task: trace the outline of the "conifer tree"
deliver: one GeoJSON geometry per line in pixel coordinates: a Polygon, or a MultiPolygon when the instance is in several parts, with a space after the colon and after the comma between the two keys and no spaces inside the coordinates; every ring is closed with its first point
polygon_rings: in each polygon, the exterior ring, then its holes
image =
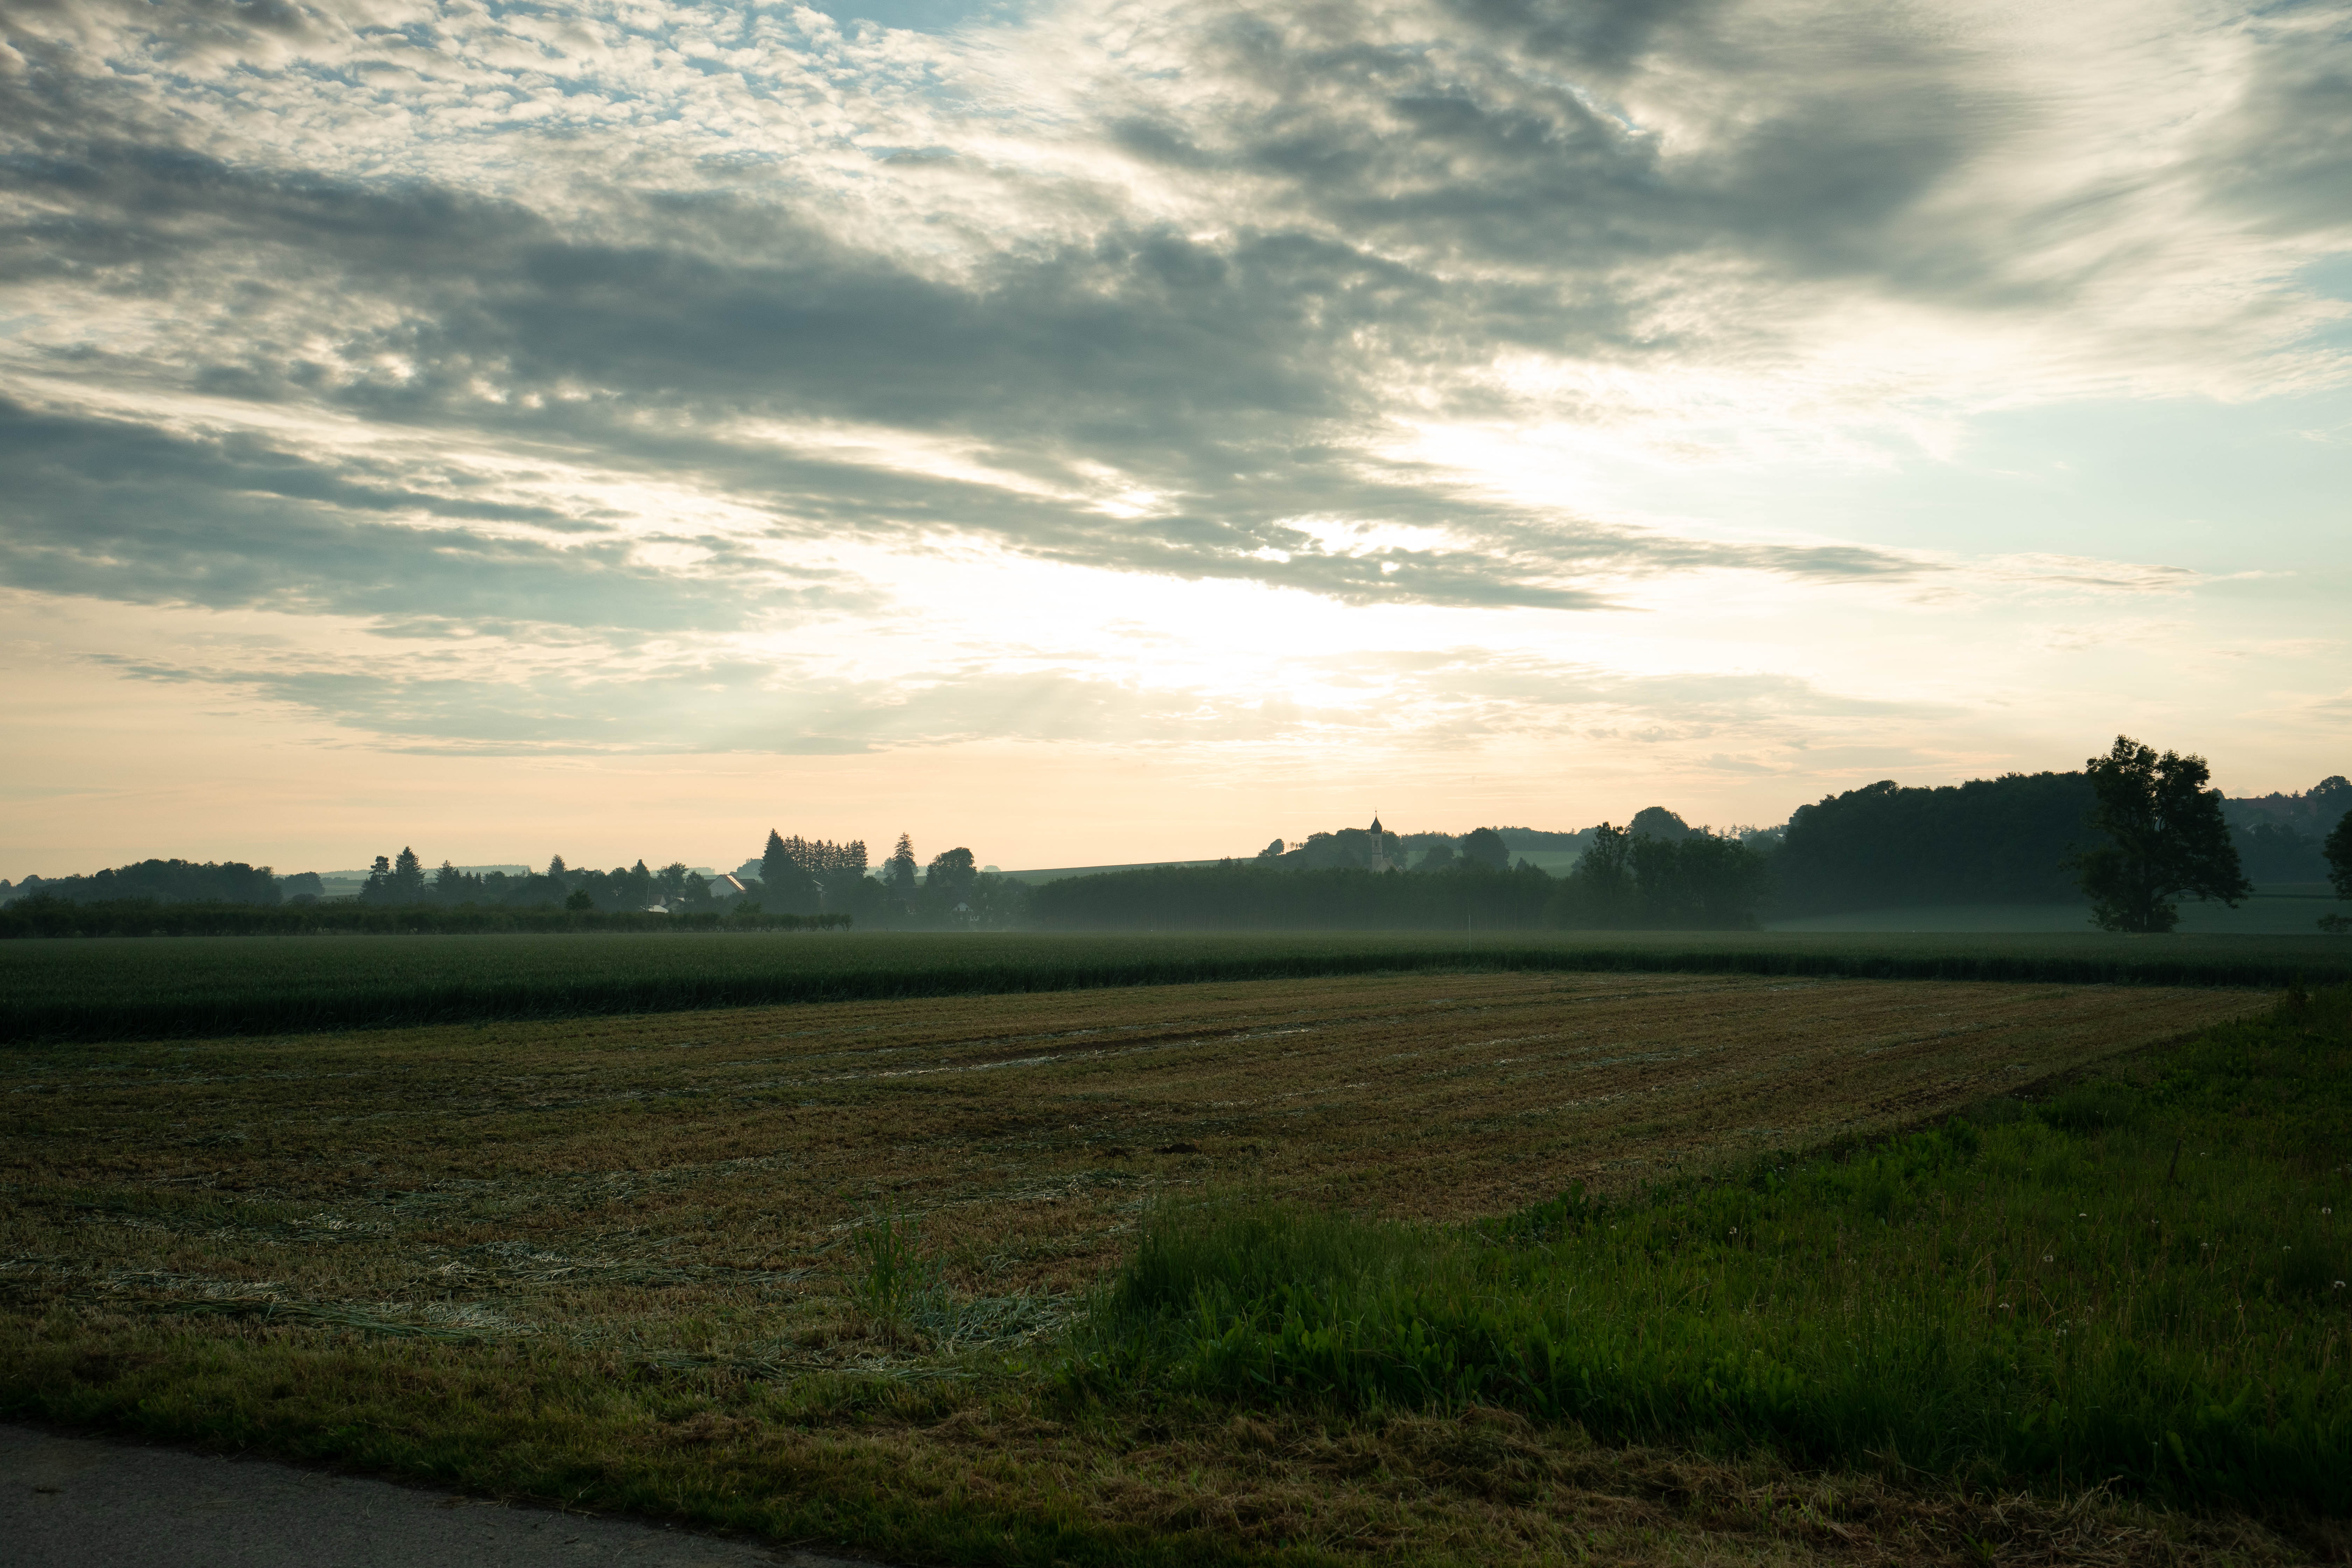
{"type": "Polygon", "coordinates": [[[894,897],[904,899],[911,898],[916,889],[917,870],[918,864],[910,835],[901,832],[890,859],[886,864],[882,880],[894,897]]]}

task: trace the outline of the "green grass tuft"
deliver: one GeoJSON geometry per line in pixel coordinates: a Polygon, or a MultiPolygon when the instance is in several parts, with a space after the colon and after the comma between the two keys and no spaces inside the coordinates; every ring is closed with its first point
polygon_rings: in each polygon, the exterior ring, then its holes
{"type": "Polygon", "coordinates": [[[2020,1114],[1965,1120],[1857,1152],[1599,1206],[1579,1193],[1479,1226],[1437,1227],[1305,1212],[1240,1194],[1160,1212],[1099,1300],[1068,1373],[1080,1385],[1353,1408],[1503,1406],[1618,1441],[1680,1441],[1731,1451],[1765,1445],[1798,1461],[1926,1472],[1975,1484],[2121,1485],[2177,1500],[2305,1507],[2339,1515],[2352,1505],[2352,1386],[2347,1383],[2352,1168],[2352,990],[2292,1000],[2262,1020],[2212,1029],[2150,1070],[2081,1083],[2020,1114]]]}

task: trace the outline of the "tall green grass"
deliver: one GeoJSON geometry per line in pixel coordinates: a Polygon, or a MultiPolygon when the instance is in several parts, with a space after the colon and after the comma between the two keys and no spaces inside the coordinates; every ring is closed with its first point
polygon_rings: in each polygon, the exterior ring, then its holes
{"type": "Polygon", "coordinates": [[[1980,936],[1737,933],[1214,934],[677,932],[655,935],[603,934],[105,938],[0,942],[0,1041],[261,1033],[894,997],[973,994],[1406,971],[1669,971],[1895,978],[2279,986],[2302,974],[2314,982],[2352,979],[2352,942],[2328,938],[2125,938],[2100,933],[1980,936]]]}
{"type": "Polygon", "coordinates": [[[1776,1447],[1804,1462],[1881,1465],[1987,1482],[2121,1483],[2163,1496],[2344,1510],[2352,1505],[2351,1289],[2352,992],[2338,990],[2198,1037],[2147,1083],[2118,1078],[2084,1084],[2021,1113],[2013,1103],[1865,1150],[1602,1205],[1576,1194],[1479,1227],[1442,1228],[1299,1212],[1243,1198],[1162,1211],[1097,1306],[1071,1375],[1098,1388],[1181,1389],[1241,1401],[1312,1401],[1347,1408],[1490,1404],[1583,1426],[1601,1437],[1776,1447]]]}

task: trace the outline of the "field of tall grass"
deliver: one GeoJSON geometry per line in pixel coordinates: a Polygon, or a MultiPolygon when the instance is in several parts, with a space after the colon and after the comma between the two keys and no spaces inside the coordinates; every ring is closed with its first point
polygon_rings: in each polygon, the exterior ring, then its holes
{"type": "Polygon", "coordinates": [[[2102,933],[1984,935],[1721,932],[1149,934],[677,931],[673,933],[57,939],[0,942],[0,1039],[128,1039],[675,1011],[773,1004],[1013,993],[1409,971],[1641,971],[2096,984],[2260,985],[2352,981],[2352,942],[2328,937],[2126,937],[2102,933]]]}
{"type": "Polygon", "coordinates": [[[1980,1487],[2122,1488],[2181,1502],[2352,1511],[2352,990],[2288,1000],[2270,1017],[2213,1027],[2151,1068],[2105,1073],[2032,1106],[1994,1101],[1942,1126],[1831,1158],[1759,1164],[1740,1175],[1603,1205],[1576,1194],[1480,1225],[1438,1227],[1311,1212],[1234,1194],[1162,1210],[1098,1300],[1070,1375],[1079,1385],[1123,1401],[1172,1393],[1361,1417],[1396,1409],[1501,1407],[1619,1443],[1681,1443],[1730,1454],[1764,1447],[1800,1463],[1855,1467],[1980,1487]]]}

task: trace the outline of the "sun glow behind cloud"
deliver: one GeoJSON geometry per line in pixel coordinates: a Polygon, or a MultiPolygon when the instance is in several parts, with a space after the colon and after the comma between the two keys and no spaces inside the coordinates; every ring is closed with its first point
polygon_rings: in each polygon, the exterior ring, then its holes
{"type": "MultiPolygon", "coordinates": [[[[1173,779],[1282,772],[1330,787],[1425,780],[1424,810],[1580,822],[1671,796],[1700,816],[1759,819],[1866,777],[2069,763],[2119,724],[2147,724],[2272,788],[2342,767],[2329,584],[2350,586],[2345,531],[2250,465],[2242,515],[2205,527],[2108,489],[2058,510],[2064,471],[1998,432],[2013,415],[2296,398],[2305,427],[2345,426],[2347,304],[2313,284],[2352,248],[2352,114],[2329,86],[2352,61],[2343,7],[1847,5],[1063,5],[930,33],[846,24],[804,7],[589,4],[527,11],[412,2],[246,13],[99,2],[6,23],[0,443],[12,480],[0,549],[19,674],[86,690],[200,692],[226,726],[446,760],[488,799],[510,768],[634,756],[738,757],[814,813],[808,831],[880,833],[856,757],[989,755],[990,795],[951,792],[990,859],[1019,861],[1034,791],[1010,756],[1108,780],[1139,754],[1173,779]],[[2021,541],[2007,509],[2056,518],[2021,541]]],[[[107,844],[80,780],[121,763],[43,730],[44,806],[20,846],[107,844]]],[[[1103,855],[1253,847],[1231,790],[1219,811],[1103,855]]],[[[55,726],[54,704],[30,697],[11,724],[55,726]]]]}

